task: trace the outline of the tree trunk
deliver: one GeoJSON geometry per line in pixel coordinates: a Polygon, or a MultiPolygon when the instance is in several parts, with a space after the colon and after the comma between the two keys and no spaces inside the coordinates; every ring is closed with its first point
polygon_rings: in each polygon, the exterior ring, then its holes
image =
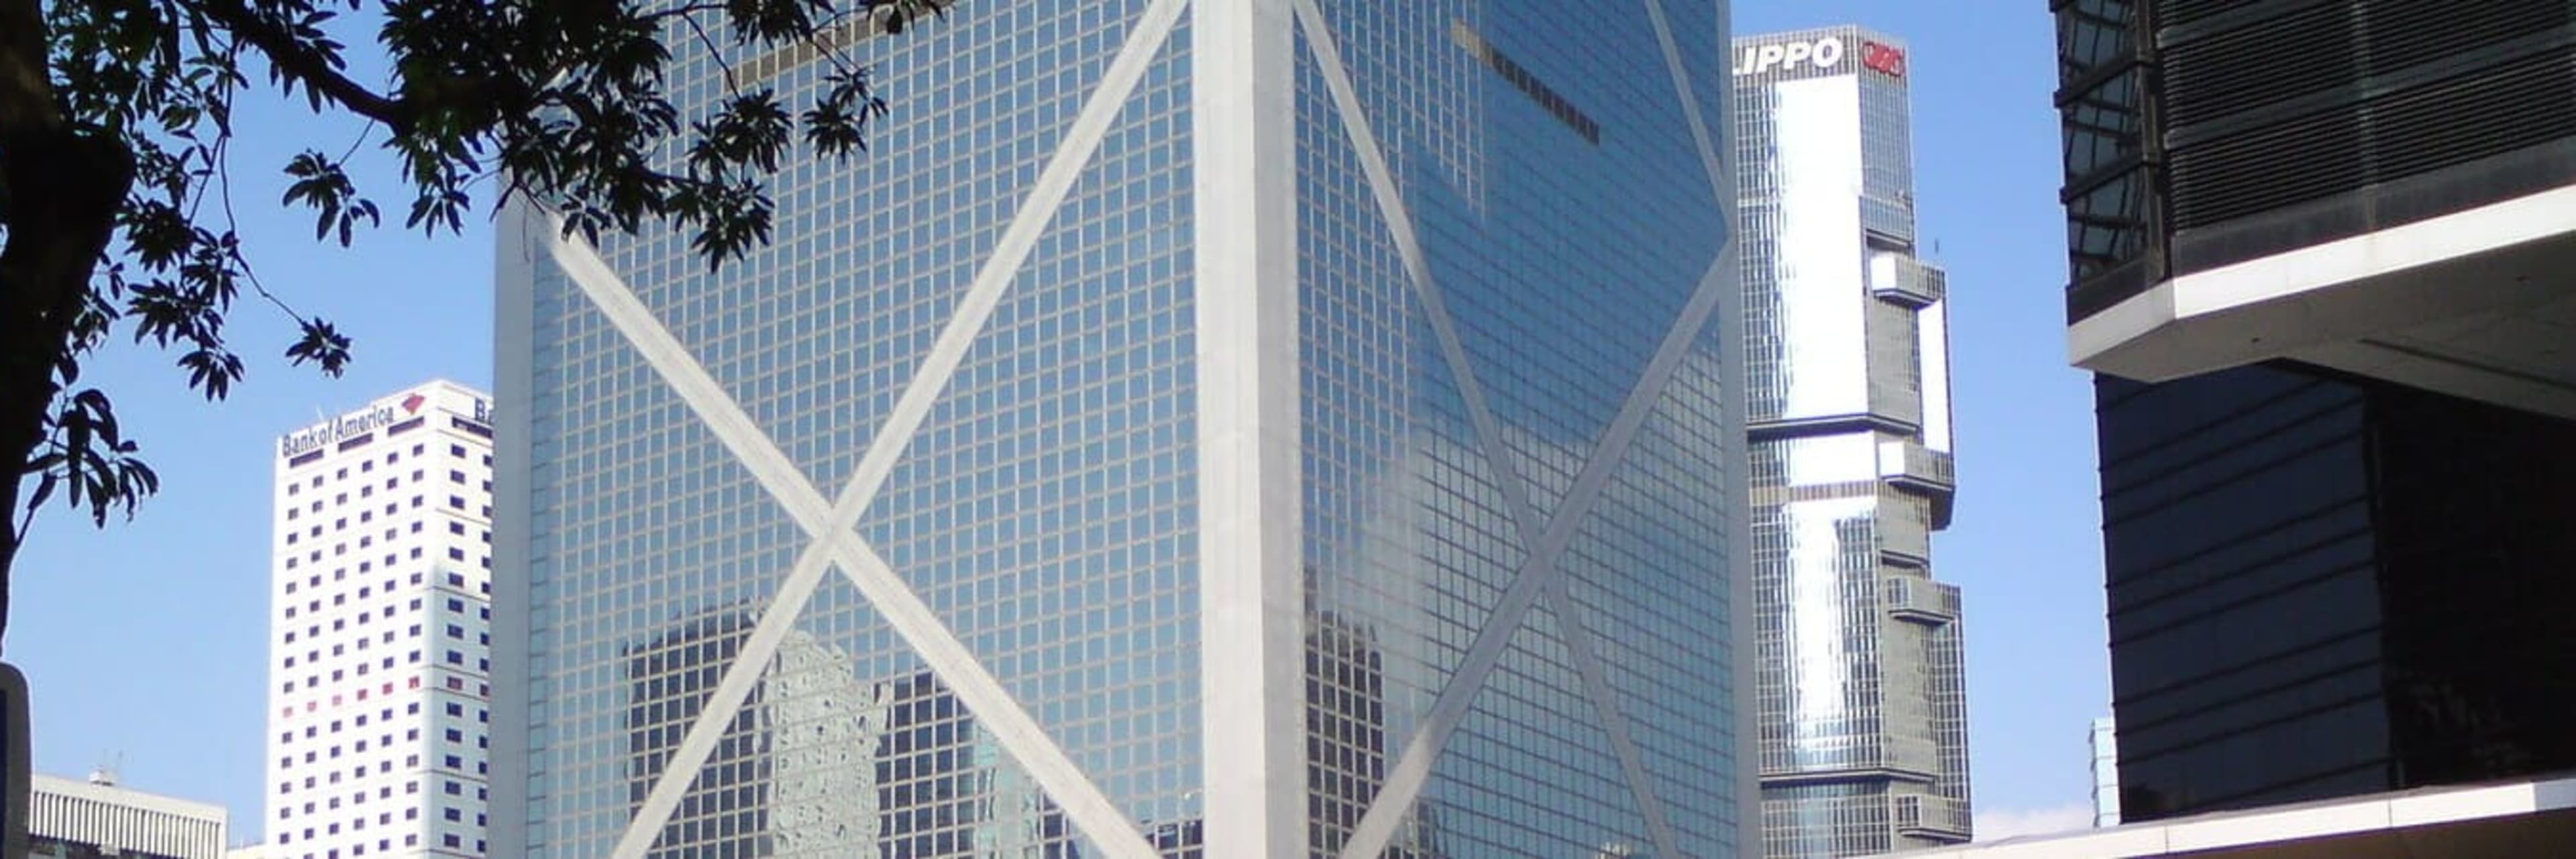
{"type": "Polygon", "coordinates": [[[57,389],[52,374],[66,349],[73,320],[83,307],[96,266],[113,232],[115,216],[134,178],[131,151],[114,138],[65,130],[33,140],[10,136],[0,143],[0,179],[8,185],[7,244],[0,252],[0,465],[0,512],[0,622],[0,642],[5,642],[14,559],[26,535],[18,532],[22,471],[38,445],[57,389]]]}
{"type": "Polygon", "coordinates": [[[6,229],[6,247],[0,247],[0,636],[5,636],[14,561],[26,535],[18,531],[24,467],[39,444],[57,390],[52,374],[69,345],[67,337],[92,285],[95,267],[114,232],[116,216],[132,183],[135,167],[132,152],[120,139],[71,126],[55,102],[44,62],[45,31],[37,0],[0,0],[0,226],[6,229]]]}

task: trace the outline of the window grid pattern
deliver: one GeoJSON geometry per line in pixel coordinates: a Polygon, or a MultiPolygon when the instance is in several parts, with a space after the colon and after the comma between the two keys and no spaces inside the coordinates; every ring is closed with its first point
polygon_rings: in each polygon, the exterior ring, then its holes
{"type": "MultiPolygon", "coordinates": [[[[1138,821],[1195,820],[1198,770],[1190,305],[1187,21],[1165,41],[861,524],[860,532],[1084,771],[1138,821]]],[[[848,48],[893,103],[856,163],[791,157],[773,183],[779,207],[775,240],[713,274],[676,233],[602,238],[601,256],[822,493],[833,494],[853,470],[1147,2],[962,3],[941,22],[848,48]]],[[[533,272],[534,354],[529,856],[596,857],[618,838],[807,539],[585,297],[549,263],[533,272]]],[[[654,856],[1073,855],[1083,849],[1051,800],[837,572],[817,591],[655,844],[654,856]]],[[[688,50],[675,63],[672,93],[686,114],[728,94],[712,57],[688,50]]],[[[792,102],[820,86],[821,62],[786,68],[772,83],[792,102]]]]}
{"type": "MultiPolygon", "coordinates": [[[[1200,844],[1191,372],[1186,23],[1168,42],[860,528],[871,544],[1155,844],[1183,856],[1200,844]]],[[[1539,4],[1456,3],[1327,4],[1452,308],[1542,516],[1554,509],[1727,236],[1654,32],[1643,18],[1573,26],[1539,4]],[[1578,134],[1451,38],[1460,22],[1600,128],[1597,140],[1578,134]]],[[[1141,2],[966,4],[948,22],[857,48],[905,112],[877,138],[869,169],[835,170],[798,161],[782,179],[779,242],[711,277],[672,235],[610,243],[602,255],[818,487],[842,482],[1097,74],[1141,2]]],[[[637,774],[669,754],[749,622],[805,540],[577,290],[543,266],[536,274],[531,752],[532,856],[596,856],[634,814],[637,774]]],[[[1522,535],[1420,309],[1308,54],[1299,53],[1298,137],[1310,589],[1307,712],[1318,781],[1315,844],[1347,833],[1523,559],[1522,535]]],[[[826,578],[661,835],[665,855],[843,856],[1072,855],[1062,817],[845,580],[826,578]]],[[[1735,761],[1726,455],[1721,324],[1694,341],[1560,565],[1684,853],[1733,854],[1735,761]]],[[[1391,852],[1400,855],[1630,855],[1649,848],[1648,834],[1579,669],[1567,620],[1540,609],[1525,621],[1391,852]]],[[[1704,116],[1722,105],[1715,3],[1665,2],[1704,116]]],[[[703,63],[681,85],[703,104],[721,95],[720,77],[703,63]]],[[[810,68],[779,75],[791,95],[814,85],[810,68]]]]}
{"type": "MultiPolygon", "coordinates": [[[[1139,821],[1196,820],[1199,756],[1194,355],[1188,102],[1189,28],[1186,19],[1168,39],[948,389],[860,529],[1090,777],[1139,821]]],[[[817,635],[844,636],[867,625],[869,611],[810,613],[817,635]]],[[[868,645],[853,652],[900,653],[899,647],[868,645]]]]}
{"type": "MultiPolygon", "coordinates": [[[[1652,24],[1641,15],[1569,23],[1541,4],[1461,2],[1369,3],[1319,3],[1390,168],[1511,459],[1542,519],[1555,510],[1726,236],[1652,24]],[[1596,142],[1529,94],[1542,88],[1599,124],[1596,142]],[[1499,75],[1472,47],[1505,52],[1536,87],[1499,75]]],[[[1297,53],[1305,524],[1309,646],[1310,850],[1339,856],[1353,828],[1523,563],[1528,547],[1467,410],[1304,33],[1297,53]]],[[[1729,856],[1734,836],[1733,699],[1727,636],[1726,449],[1743,443],[1722,430],[1720,339],[1708,336],[1689,352],[1559,564],[1665,814],[1690,855],[1729,856]]],[[[1382,855],[1629,855],[1654,846],[1557,619],[1543,603],[1524,620],[1382,855]]],[[[1665,3],[1706,116],[1717,117],[1720,50],[1696,40],[1721,31],[1711,3],[1665,3]]]]}

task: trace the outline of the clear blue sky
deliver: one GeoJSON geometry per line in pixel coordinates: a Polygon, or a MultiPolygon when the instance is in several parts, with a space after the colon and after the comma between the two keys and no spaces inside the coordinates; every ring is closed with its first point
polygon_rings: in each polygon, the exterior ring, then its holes
{"type": "MultiPolygon", "coordinates": [[[[118,757],[129,786],[228,804],[243,839],[259,834],[265,708],[270,456],[277,434],[433,376],[489,386],[491,244],[485,224],[433,241],[393,229],[362,237],[354,251],[312,244],[309,219],[279,212],[277,167],[304,145],[339,151],[358,127],[266,102],[246,110],[247,137],[236,147],[235,202],[262,278],[293,301],[324,312],[356,336],[360,356],[347,377],[333,381],[275,359],[290,333],[277,315],[249,302],[237,308],[234,338],[253,370],[230,402],[207,406],[185,391],[166,354],[113,346],[85,378],[107,387],[164,478],[164,491],[132,521],[101,529],[49,510],[20,559],[6,653],[34,684],[37,769],[72,776],[118,757]]],[[[2043,0],[1749,0],[1735,5],[1739,34],[1858,22],[1910,40],[1920,223],[1950,271],[1960,490],[1954,527],[1936,541],[1936,571],[1966,589],[1975,792],[1981,812],[2062,812],[2086,801],[2086,724],[2108,709],[2098,519],[2088,380],[2064,365],[2062,228],[2056,198],[2059,146],[2052,108],[2053,36],[2043,0]]],[[[400,213],[406,201],[379,194],[386,211],[400,213]]]]}

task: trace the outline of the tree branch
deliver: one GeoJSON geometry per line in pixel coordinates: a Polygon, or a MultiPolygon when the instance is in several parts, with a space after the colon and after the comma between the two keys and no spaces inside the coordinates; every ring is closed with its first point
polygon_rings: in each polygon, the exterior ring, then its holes
{"type": "Polygon", "coordinates": [[[731,63],[725,59],[723,52],[709,35],[697,21],[694,15],[686,15],[679,17],[695,34],[698,41],[707,50],[709,58],[715,62],[720,70],[729,94],[738,99],[742,97],[731,63]]]}
{"type": "Polygon", "coordinates": [[[381,95],[340,73],[325,54],[293,36],[277,22],[259,15],[239,0],[199,0],[195,5],[200,11],[261,52],[282,73],[357,114],[381,122],[398,135],[410,133],[417,117],[415,106],[407,101],[381,95]]]}
{"type": "Polygon", "coordinates": [[[39,0],[0,0],[0,137],[52,131],[64,124],[47,71],[47,28],[39,0]]]}

